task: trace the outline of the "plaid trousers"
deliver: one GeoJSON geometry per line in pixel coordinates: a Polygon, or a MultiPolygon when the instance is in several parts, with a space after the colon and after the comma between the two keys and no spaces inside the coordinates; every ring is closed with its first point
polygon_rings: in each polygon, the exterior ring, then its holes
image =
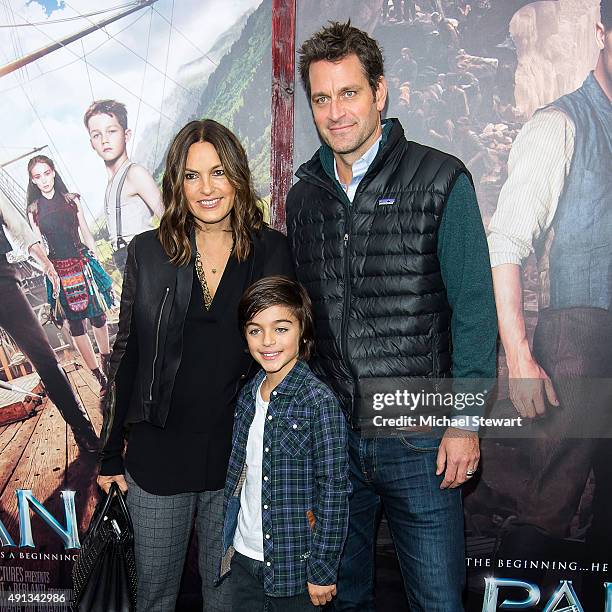
{"type": "Polygon", "coordinates": [[[202,580],[203,610],[207,612],[227,612],[231,610],[230,578],[218,586],[214,586],[221,556],[223,519],[223,490],[215,491],[191,492],[166,496],[155,495],[145,491],[126,473],[128,486],[127,505],[134,525],[136,562],[138,579],[137,612],[171,612],[175,607],[194,518],[198,543],[198,558],[199,572],[202,580]]]}

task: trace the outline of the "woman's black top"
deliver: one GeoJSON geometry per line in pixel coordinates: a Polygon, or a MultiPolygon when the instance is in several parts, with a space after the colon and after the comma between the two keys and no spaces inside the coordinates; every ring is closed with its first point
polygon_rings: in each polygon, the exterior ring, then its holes
{"type": "Polygon", "coordinates": [[[78,223],[77,210],[75,204],[67,201],[56,189],[53,198],[48,199],[41,195],[37,202],[37,221],[41,234],[45,237],[49,250],[49,258],[53,260],[74,258],[79,257],[79,247],[82,246],[78,232],[78,223]]]}
{"type": "Polygon", "coordinates": [[[236,382],[247,368],[250,357],[246,351],[246,343],[238,327],[237,306],[248,280],[249,260],[240,263],[232,255],[229,259],[209,310],[205,310],[201,286],[194,268],[191,295],[185,321],[181,362],[175,379],[169,413],[165,428],[159,428],[145,421],[130,425],[125,462],[127,470],[140,487],[153,494],[166,495],[195,491],[223,489],[231,447],[236,382]]]}

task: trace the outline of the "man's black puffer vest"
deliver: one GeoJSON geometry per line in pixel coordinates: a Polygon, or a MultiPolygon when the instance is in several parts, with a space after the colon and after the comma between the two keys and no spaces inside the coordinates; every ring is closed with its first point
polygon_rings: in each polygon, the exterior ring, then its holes
{"type": "Polygon", "coordinates": [[[319,152],[298,170],[299,182],[292,187],[287,200],[287,227],[298,279],[306,288],[313,302],[318,347],[310,363],[314,370],[340,397],[353,425],[358,423],[354,408],[359,397],[359,381],[366,378],[443,377],[450,375],[451,361],[450,307],[448,303],[437,254],[438,229],[447,199],[457,178],[468,171],[459,160],[440,151],[406,140],[400,123],[393,119],[387,137],[358,188],[352,204],[324,169],[319,152]]]}

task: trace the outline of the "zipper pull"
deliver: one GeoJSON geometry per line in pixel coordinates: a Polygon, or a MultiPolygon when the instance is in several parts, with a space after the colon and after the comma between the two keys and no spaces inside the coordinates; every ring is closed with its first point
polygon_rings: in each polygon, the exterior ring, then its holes
{"type": "Polygon", "coordinates": [[[349,235],[350,234],[346,233],[345,234],[343,238],[344,247],[346,248],[348,247],[349,235]]]}

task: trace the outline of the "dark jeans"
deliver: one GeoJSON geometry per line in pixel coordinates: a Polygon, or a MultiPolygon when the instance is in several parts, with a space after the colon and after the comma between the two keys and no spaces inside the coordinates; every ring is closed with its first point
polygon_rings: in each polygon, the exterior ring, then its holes
{"type": "Polygon", "coordinates": [[[439,438],[362,438],[358,432],[349,431],[350,474],[353,493],[350,499],[350,517],[348,537],[340,563],[335,611],[371,612],[375,610],[374,595],[375,535],[381,507],[384,509],[397,553],[407,596],[412,612],[463,612],[462,595],[465,578],[464,531],[461,494],[458,488],[441,490],[439,486],[444,476],[436,476],[436,461],[439,438]]]}
{"type": "Polygon", "coordinates": [[[232,559],[231,568],[232,572],[231,579],[232,610],[236,612],[310,612],[323,609],[313,605],[307,592],[291,597],[270,597],[265,594],[263,586],[263,563],[240,554],[236,552],[232,559]]]}
{"type": "MultiPolygon", "coordinates": [[[[583,566],[588,568],[593,563],[612,563],[612,530],[609,525],[612,514],[612,496],[609,491],[612,480],[612,460],[611,417],[612,395],[610,381],[612,377],[612,314],[606,310],[591,308],[574,308],[559,310],[548,309],[540,311],[533,341],[533,356],[551,378],[560,406],[548,406],[544,416],[532,425],[542,436],[524,441],[529,463],[527,482],[519,497],[517,517],[504,534],[496,555],[502,559],[566,559],[567,549],[562,539],[567,537],[592,469],[595,479],[591,509],[592,515],[585,539],[583,566]]],[[[585,610],[604,610],[602,583],[608,578],[598,571],[585,572],[577,588],[585,610]]],[[[543,569],[506,569],[506,577],[532,581],[545,588],[558,585],[558,576],[543,569]]]]}
{"type": "Polygon", "coordinates": [[[2,266],[11,265],[0,261],[0,290],[2,297],[0,303],[0,326],[6,330],[30,361],[40,376],[49,397],[73,431],[78,444],[84,446],[97,444],[97,438],[90,421],[76,397],[65,372],[59,365],[42,327],[17,281],[2,274],[2,266]]]}

